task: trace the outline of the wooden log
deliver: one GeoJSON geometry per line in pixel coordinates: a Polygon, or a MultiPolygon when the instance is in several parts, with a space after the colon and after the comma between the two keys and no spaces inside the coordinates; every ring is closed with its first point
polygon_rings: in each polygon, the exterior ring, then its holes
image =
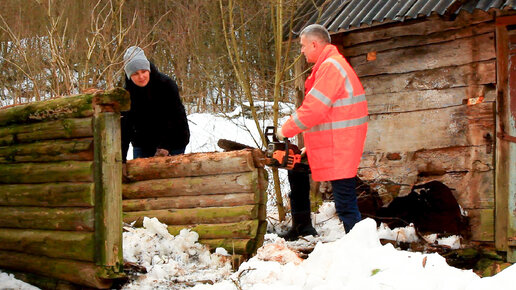
{"type": "Polygon", "coordinates": [[[95,155],[95,219],[96,261],[97,265],[101,265],[105,268],[109,267],[109,273],[102,273],[102,278],[108,278],[103,275],[116,275],[116,273],[123,273],[122,223],[122,166],[120,117],[120,113],[110,112],[97,113],[94,117],[95,155]]]}
{"type": "Polygon", "coordinates": [[[92,207],[94,204],[94,183],[45,183],[43,184],[26,184],[0,185],[0,205],[9,206],[40,206],[63,207],[71,206],[74,207],[92,207]]]}
{"type": "Polygon", "coordinates": [[[11,107],[0,110],[0,126],[4,126],[16,123],[30,123],[67,118],[79,118],[92,116],[94,111],[93,109],[94,105],[105,107],[110,106],[114,110],[118,111],[123,110],[128,110],[130,105],[130,100],[128,92],[120,88],[116,88],[110,91],[91,94],[79,95],[54,99],[11,107]]]}
{"type": "Polygon", "coordinates": [[[458,39],[454,41],[437,44],[391,50],[377,53],[377,57],[375,61],[367,61],[365,57],[361,56],[353,57],[349,59],[350,63],[360,77],[375,75],[411,72],[455,65],[462,65],[470,63],[495,59],[496,58],[494,38],[494,33],[488,33],[468,38],[458,39]]]}
{"type": "Polygon", "coordinates": [[[468,87],[463,87],[446,89],[410,91],[373,95],[367,95],[369,114],[409,112],[414,111],[432,109],[436,109],[459,106],[467,102],[471,98],[484,98],[483,102],[489,102],[494,103],[496,96],[496,89],[491,86],[472,86],[468,87]]]}
{"type": "Polygon", "coordinates": [[[28,273],[3,269],[4,272],[14,275],[16,279],[23,281],[38,288],[43,289],[66,289],[71,290],[76,289],[81,287],[71,283],[67,281],[60,280],[55,278],[38,275],[32,273],[28,273]]]}
{"type": "Polygon", "coordinates": [[[444,42],[486,33],[495,31],[495,26],[493,22],[485,22],[470,26],[458,29],[442,31],[426,35],[413,35],[394,37],[378,41],[372,40],[374,41],[350,47],[344,47],[343,52],[344,56],[349,58],[350,57],[367,54],[369,52],[378,52],[395,49],[406,47],[412,47],[444,42]]]}
{"type": "Polygon", "coordinates": [[[494,134],[494,109],[492,103],[483,103],[473,106],[461,106],[431,110],[370,116],[368,135],[366,142],[365,151],[372,152],[376,151],[391,152],[398,152],[415,151],[423,149],[429,149],[462,146],[479,145],[491,145],[494,134]]]}
{"type": "Polygon", "coordinates": [[[93,162],[85,161],[62,161],[64,162],[40,163],[30,163],[8,164],[0,164],[0,183],[36,183],[71,182],[93,182],[93,162]]]}
{"type": "Polygon", "coordinates": [[[90,137],[93,135],[92,126],[92,118],[83,118],[81,119],[64,119],[27,125],[12,125],[14,126],[0,128],[0,146],[6,146],[18,143],[25,143],[42,140],[79,138],[90,137]]]}
{"type": "Polygon", "coordinates": [[[5,250],[19,252],[41,256],[94,262],[94,234],[90,232],[53,231],[39,230],[13,229],[0,229],[0,250],[5,250]]]}
{"type": "Polygon", "coordinates": [[[253,252],[254,244],[254,239],[235,239],[229,238],[227,239],[200,239],[199,242],[206,245],[210,247],[210,249],[215,249],[220,247],[225,249],[231,254],[249,254],[253,252]]]}
{"type": "Polygon", "coordinates": [[[73,160],[78,161],[88,161],[93,160],[93,138],[87,138],[85,139],[57,140],[44,141],[33,143],[0,147],[0,163],[17,162],[47,162],[73,160]]]}
{"type": "Polygon", "coordinates": [[[123,200],[123,212],[139,211],[143,211],[165,209],[180,208],[211,207],[233,206],[244,205],[250,205],[256,203],[255,197],[255,193],[233,193],[229,194],[219,194],[209,195],[189,196],[167,197],[153,198],[123,200]]]}
{"type": "Polygon", "coordinates": [[[198,233],[199,235],[199,239],[215,239],[232,238],[247,239],[256,237],[257,234],[259,221],[257,220],[252,220],[248,221],[244,221],[236,223],[212,224],[184,225],[168,226],[168,230],[170,234],[174,235],[178,235],[181,230],[187,228],[198,233]]]}
{"type": "Polygon", "coordinates": [[[128,175],[135,181],[179,177],[214,175],[252,171],[255,169],[251,150],[240,150],[242,151],[198,153],[165,157],[159,157],[131,160],[127,162],[128,175]]]}
{"type": "Polygon", "coordinates": [[[411,72],[400,74],[391,74],[362,77],[361,80],[365,90],[367,99],[371,95],[411,91],[437,89],[446,89],[456,87],[463,87],[473,85],[479,85],[492,84],[496,83],[496,62],[492,60],[470,63],[458,66],[455,65],[447,67],[411,72]]]}
{"type": "Polygon", "coordinates": [[[112,285],[112,281],[99,278],[97,274],[100,268],[93,263],[62,259],[57,259],[21,253],[5,251],[0,251],[0,268],[11,269],[11,270],[27,272],[59,279],[71,282],[77,284],[95,288],[106,289],[112,285]]]}
{"type": "Polygon", "coordinates": [[[124,222],[129,223],[136,221],[135,226],[142,227],[143,217],[156,218],[161,222],[170,225],[200,224],[205,223],[210,224],[227,223],[231,223],[255,219],[257,218],[257,207],[252,205],[244,205],[246,206],[226,207],[203,208],[187,209],[152,210],[150,211],[128,212],[124,212],[124,222]]]}
{"type": "Polygon", "coordinates": [[[94,231],[94,214],[93,209],[85,208],[53,208],[31,207],[2,207],[0,214],[0,227],[9,228],[20,228],[31,229],[54,230],[85,231],[94,231]]]}
{"type": "Polygon", "coordinates": [[[256,191],[256,187],[257,173],[256,172],[243,172],[197,177],[188,177],[161,179],[147,180],[123,185],[123,199],[129,199],[155,197],[168,197],[190,195],[218,194],[223,193],[250,192],[256,191]]]}

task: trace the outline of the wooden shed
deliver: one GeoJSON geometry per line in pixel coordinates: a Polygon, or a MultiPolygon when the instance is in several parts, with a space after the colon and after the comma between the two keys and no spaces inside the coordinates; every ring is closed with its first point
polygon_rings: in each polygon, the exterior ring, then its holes
{"type": "Polygon", "coordinates": [[[0,269],[14,273],[18,278],[45,289],[54,289],[62,286],[79,285],[96,288],[110,288],[114,280],[125,276],[123,264],[122,222],[135,222],[138,227],[144,217],[156,217],[168,226],[169,233],[176,235],[182,228],[190,228],[198,232],[200,241],[214,249],[220,246],[239,257],[252,255],[262,243],[266,228],[266,173],[259,160],[261,151],[254,150],[214,153],[196,153],[178,156],[130,160],[128,164],[130,180],[122,185],[122,168],[120,128],[120,112],[129,109],[129,94],[121,88],[112,91],[59,98],[41,102],[0,109],[0,269]]]}
{"type": "Polygon", "coordinates": [[[299,33],[307,24],[318,23],[324,25],[331,33],[332,40],[357,72],[365,88],[370,114],[370,120],[365,152],[359,170],[359,176],[377,190],[386,204],[395,197],[406,195],[413,185],[437,179],[450,187],[458,202],[470,218],[471,240],[496,244],[497,249],[507,252],[508,261],[516,262],[516,120],[516,65],[514,61],[516,50],[516,5],[514,1],[464,0],[367,0],[329,1],[308,1],[298,12],[298,19],[294,31],[299,33]]]}

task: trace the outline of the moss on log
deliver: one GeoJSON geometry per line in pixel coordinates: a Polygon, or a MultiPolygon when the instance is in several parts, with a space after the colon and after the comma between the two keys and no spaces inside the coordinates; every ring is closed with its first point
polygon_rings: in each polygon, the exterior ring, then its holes
{"type": "Polygon", "coordinates": [[[65,97],[38,102],[1,109],[0,110],[0,126],[4,126],[16,123],[29,123],[68,118],[79,118],[92,116],[94,112],[94,106],[98,106],[102,107],[109,106],[111,110],[120,111],[128,110],[130,105],[130,100],[128,92],[121,88],[117,88],[109,91],[92,94],[88,94],[65,97]]]}
{"type": "Polygon", "coordinates": [[[85,207],[92,207],[94,204],[94,183],[46,183],[44,184],[26,184],[0,185],[0,205],[7,206],[41,206],[64,207],[70,206],[85,207]]]}
{"type": "Polygon", "coordinates": [[[255,203],[255,193],[236,193],[232,194],[219,194],[211,195],[189,196],[169,197],[123,200],[123,212],[157,210],[162,209],[183,208],[208,207],[236,206],[241,205],[250,205],[255,203]]]}
{"type": "Polygon", "coordinates": [[[231,173],[246,172],[255,170],[252,151],[248,149],[247,150],[224,152],[200,153],[162,157],[144,158],[131,160],[127,162],[128,174],[134,181],[180,177],[195,176],[215,175],[231,173]]]}
{"type": "Polygon", "coordinates": [[[215,248],[221,247],[227,250],[231,254],[243,254],[247,255],[253,253],[254,249],[254,240],[250,239],[235,239],[229,238],[227,239],[200,239],[199,242],[208,246],[212,249],[217,249],[215,248]]]}
{"type": "Polygon", "coordinates": [[[0,183],[9,184],[35,183],[70,182],[93,182],[93,162],[85,161],[62,161],[64,162],[40,163],[30,163],[8,164],[0,164],[0,183]]]}
{"type": "Polygon", "coordinates": [[[257,177],[257,172],[243,172],[239,173],[234,173],[206,176],[159,179],[141,181],[123,185],[123,199],[130,199],[152,197],[168,197],[188,195],[196,195],[226,193],[251,192],[257,191],[256,182],[257,177]]]}
{"type": "Polygon", "coordinates": [[[198,233],[200,239],[216,239],[231,238],[248,239],[256,237],[259,221],[257,220],[252,220],[235,223],[213,224],[189,225],[168,226],[168,230],[170,234],[174,235],[178,235],[182,229],[187,228],[198,233]]]}
{"type": "Polygon", "coordinates": [[[27,125],[16,125],[0,128],[0,146],[11,145],[21,143],[27,143],[35,141],[57,139],[65,139],[91,137],[93,136],[92,122],[92,118],[82,118],[78,119],[64,119],[27,125]]]}
{"type": "Polygon", "coordinates": [[[12,270],[33,273],[39,275],[51,277],[71,282],[77,284],[95,288],[106,289],[112,285],[112,281],[99,278],[97,273],[102,269],[93,263],[78,261],[63,259],[58,259],[39,256],[22,253],[3,251],[0,250],[0,268],[10,269],[12,270]]]}
{"type": "Polygon", "coordinates": [[[81,161],[86,161],[93,160],[93,138],[87,138],[85,139],[57,140],[44,141],[40,142],[0,147],[0,163],[19,162],[41,162],[64,161],[70,160],[81,161]]]}
{"type": "Polygon", "coordinates": [[[4,250],[20,252],[42,256],[57,258],[61,258],[94,262],[94,234],[90,232],[55,231],[39,230],[13,229],[0,229],[0,250],[4,250]]]}
{"type": "Polygon", "coordinates": [[[257,218],[257,207],[252,205],[244,205],[246,206],[206,208],[184,209],[156,210],[132,212],[124,212],[124,222],[129,223],[136,221],[135,226],[142,227],[143,217],[156,218],[161,222],[170,225],[203,224],[231,223],[236,222],[255,219],[257,218]]]}
{"type": "Polygon", "coordinates": [[[41,229],[46,230],[58,230],[81,231],[94,231],[94,212],[92,208],[55,208],[33,207],[3,207],[0,211],[0,227],[5,228],[41,229]]]}

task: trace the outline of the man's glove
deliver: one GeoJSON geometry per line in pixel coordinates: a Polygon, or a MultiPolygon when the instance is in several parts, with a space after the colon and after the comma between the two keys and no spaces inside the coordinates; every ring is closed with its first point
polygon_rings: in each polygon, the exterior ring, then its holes
{"type": "Polygon", "coordinates": [[[282,133],[282,127],[280,128],[276,131],[276,135],[278,139],[278,140],[282,141],[286,138],[285,137],[282,133]]]}
{"type": "Polygon", "coordinates": [[[169,151],[165,149],[158,148],[156,151],[156,152],[154,156],[157,157],[164,157],[169,155],[169,151]]]}

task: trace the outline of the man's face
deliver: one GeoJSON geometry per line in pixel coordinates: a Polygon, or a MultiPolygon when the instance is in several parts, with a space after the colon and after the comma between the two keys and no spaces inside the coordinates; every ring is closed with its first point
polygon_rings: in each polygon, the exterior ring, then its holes
{"type": "Polygon", "coordinates": [[[320,45],[315,38],[309,36],[303,35],[300,38],[301,50],[301,54],[302,52],[305,56],[306,60],[308,63],[316,63],[320,53],[320,48],[319,50],[320,45]]]}
{"type": "Polygon", "coordinates": [[[131,79],[135,85],[136,85],[140,87],[145,87],[148,83],[150,79],[150,72],[147,70],[143,70],[143,69],[137,71],[131,75],[131,79]]]}

